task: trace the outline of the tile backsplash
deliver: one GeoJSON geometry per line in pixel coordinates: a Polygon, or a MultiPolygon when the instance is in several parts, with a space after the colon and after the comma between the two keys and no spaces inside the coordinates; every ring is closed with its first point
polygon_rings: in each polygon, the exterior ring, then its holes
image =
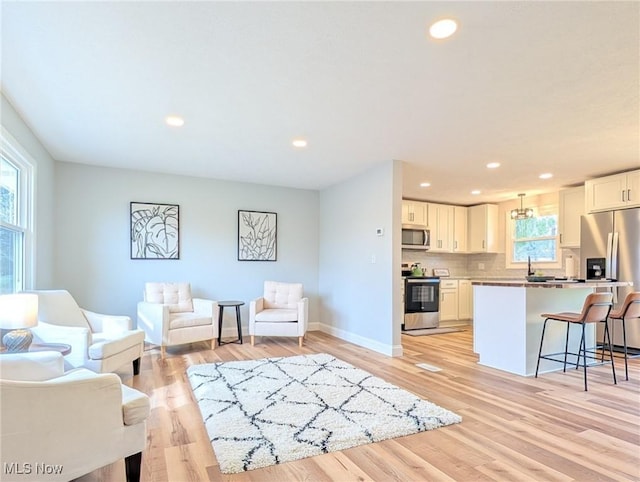
{"type": "MultiPolygon", "coordinates": [[[[451,277],[494,278],[522,278],[527,275],[526,269],[505,269],[505,253],[457,254],[428,252],[409,250],[402,250],[402,262],[419,262],[423,268],[427,268],[427,274],[431,274],[433,268],[449,268],[451,277]],[[479,265],[484,265],[484,269],[480,269],[479,265]]],[[[580,250],[576,250],[562,249],[563,269],[544,269],[544,274],[548,276],[565,276],[566,259],[573,256],[576,270],[579,271],[580,250]]],[[[579,277],[580,273],[576,272],[574,276],[579,277]]]]}

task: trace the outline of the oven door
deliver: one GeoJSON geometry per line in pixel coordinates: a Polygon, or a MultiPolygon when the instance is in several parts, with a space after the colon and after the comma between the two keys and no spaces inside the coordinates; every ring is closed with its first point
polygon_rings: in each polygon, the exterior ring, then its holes
{"type": "Polygon", "coordinates": [[[407,278],[405,285],[405,313],[439,312],[439,289],[440,279],[425,279],[415,278],[417,279],[407,278]]]}

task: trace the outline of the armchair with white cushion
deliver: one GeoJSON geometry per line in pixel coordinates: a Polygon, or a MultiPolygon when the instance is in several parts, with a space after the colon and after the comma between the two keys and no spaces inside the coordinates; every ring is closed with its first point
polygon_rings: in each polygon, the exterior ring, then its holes
{"type": "Polygon", "coordinates": [[[65,360],[72,368],[84,367],[99,373],[114,372],[128,363],[132,363],[134,376],[139,373],[139,363],[144,350],[144,331],[132,328],[133,322],[129,316],[116,316],[99,314],[80,308],[69,292],[65,290],[40,290],[32,292],[38,295],[38,325],[31,330],[37,340],[47,343],[64,343],[72,346],[71,354],[66,355],[65,360]]]}
{"type": "Polygon", "coordinates": [[[249,331],[251,338],[251,346],[255,341],[255,336],[281,336],[298,337],[300,348],[302,346],[308,323],[308,298],[303,296],[303,285],[299,283],[287,283],[272,281],[264,281],[264,295],[250,302],[249,325],[249,331]]]}
{"type": "Polygon", "coordinates": [[[64,358],[59,352],[46,351],[5,354],[0,355],[0,406],[2,410],[2,422],[0,429],[2,480],[11,481],[68,481],[125,458],[126,481],[139,481],[142,452],[146,445],[146,420],[150,412],[150,398],[141,392],[122,384],[118,375],[113,373],[101,374],[82,368],[64,372],[64,358]]]}
{"type": "Polygon", "coordinates": [[[211,350],[215,349],[217,337],[215,326],[215,314],[219,308],[216,301],[192,297],[190,283],[165,283],[151,282],[145,284],[144,301],[139,302],[137,308],[137,318],[138,326],[144,330],[146,341],[161,347],[161,355],[163,359],[166,354],[166,347],[171,346],[207,340],[211,342],[211,350]]]}

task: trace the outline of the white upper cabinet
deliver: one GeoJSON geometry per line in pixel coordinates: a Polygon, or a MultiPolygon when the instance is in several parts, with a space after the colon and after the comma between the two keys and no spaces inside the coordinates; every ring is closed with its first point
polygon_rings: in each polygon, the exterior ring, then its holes
{"type": "Polygon", "coordinates": [[[436,252],[452,252],[454,239],[454,206],[448,205],[428,203],[428,226],[430,230],[431,238],[431,245],[430,250],[436,252]]]}
{"type": "Polygon", "coordinates": [[[427,226],[427,204],[423,202],[406,200],[402,200],[402,224],[415,225],[425,227],[427,226]]]}
{"type": "Polygon", "coordinates": [[[461,206],[454,206],[454,217],[453,252],[458,253],[464,253],[468,252],[467,245],[467,238],[468,208],[461,206]]]}
{"type": "Polygon", "coordinates": [[[586,208],[589,213],[593,212],[613,210],[616,209],[640,206],[640,170],[585,181],[586,201],[586,208]]]}
{"type": "Polygon", "coordinates": [[[489,204],[473,206],[468,208],[468,251],[471,253],[479,253],[484,252],[493,253],[498,252],[498,206],[489,204]]]}
{"type": "Polygon", "coordinates": [[[559,194],[559,224],[560,246],[564,248],[580,247],[580,217],[585,214],[585,186],[580,186],[574,188],[561,190],[559,194]]]}

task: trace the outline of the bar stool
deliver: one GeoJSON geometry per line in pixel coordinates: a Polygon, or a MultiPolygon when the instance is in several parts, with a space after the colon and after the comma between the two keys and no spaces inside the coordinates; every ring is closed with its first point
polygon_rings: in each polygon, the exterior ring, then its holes
{"type": "Polygon", "coordinates": [[[625,372],[626,380],[629,380],[628,373],[628,359],[626,333],[626,320],[635,318],[640,320],[640,292],[631,292],[626,297],[622,307],[618,310],[611,311],[609,315],[609,319],[615,320],[617,319],[622,321],[623,342],[625,365],[625,372]]]}
{"type": "MultiPolygon", "coordinates": [[[[587,367],[586,363],[587,351],[585,336],[585,327],[589,323],[605,322],[605,336],[608,344],[614,382],[617,383],[614,365],[611,341],[607,323],[606,322],[612,307],[612,293],[591,293],[586,298],[581,313],[576,313],[566,312],[551,314],[547,313],[540,315],[545,318],[542,333],[535,376],[537,378],[541,358],[559,362],[564,362],[563,372],[566,372],[567,356],[569,354],[577,356],[575,364],[577,370],[579,366],[581,356],[583,357],[584,379],[584,388],[587,392],[587,367]],[[542,355],[542,350],[547,322],[550,320],[558,321],[567,323],[565,346],[564,353],[553,353],[542,355]],[[581,339],[579,350],[577,354],[568,352],[569,328],[572,324],[578,324],[582,326],[581,339]],[[559,360],[553,356],[564,354],[564,360],[559,360]]],[[[590,358],[596,358],[591,355],[590,358]]]]}

